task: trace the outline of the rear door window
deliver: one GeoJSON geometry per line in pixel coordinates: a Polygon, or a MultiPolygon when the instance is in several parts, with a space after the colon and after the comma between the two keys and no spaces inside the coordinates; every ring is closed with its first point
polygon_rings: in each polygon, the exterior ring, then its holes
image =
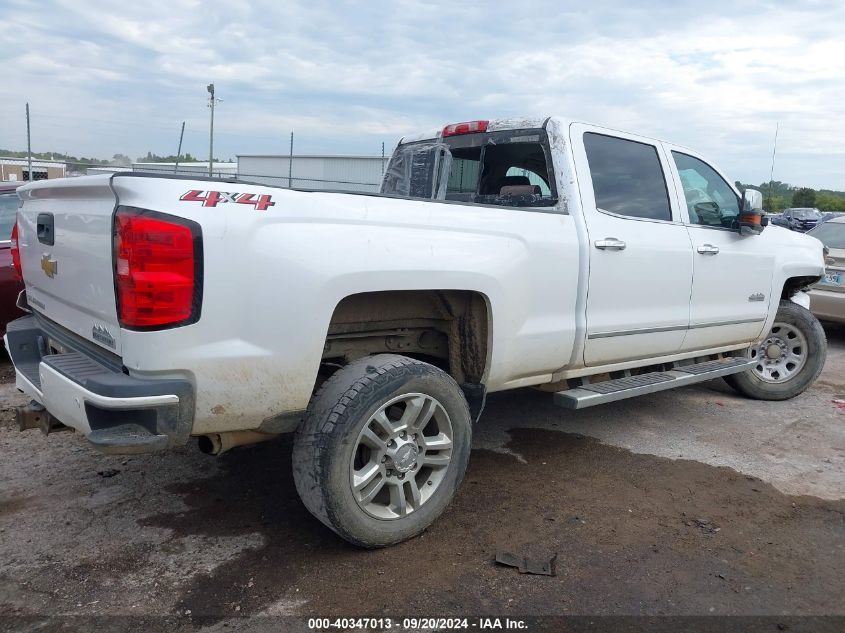
{"type": "Polygon", "coordinates": [[[584,144],[590,170],[596,204],[599,210],[633,218],[672,221],[671,208],[665,178],[656,147],[649,144],[587,131],[584,135],[584,144]]]}

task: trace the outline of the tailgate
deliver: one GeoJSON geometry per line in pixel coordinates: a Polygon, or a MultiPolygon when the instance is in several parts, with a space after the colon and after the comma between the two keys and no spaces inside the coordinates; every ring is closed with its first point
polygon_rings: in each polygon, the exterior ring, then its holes
{"type": "Polygon", "coordinates": [[[103,175],[35,182],[18,189],[23,204],[19,212],[19,241],[22,267],[28,302],[31,308],[76,334],[114,353],[121,354],[120,329],[117,316],[113,267],[112,225],[116,199],[110,183],[111,175],[103,175]]]}

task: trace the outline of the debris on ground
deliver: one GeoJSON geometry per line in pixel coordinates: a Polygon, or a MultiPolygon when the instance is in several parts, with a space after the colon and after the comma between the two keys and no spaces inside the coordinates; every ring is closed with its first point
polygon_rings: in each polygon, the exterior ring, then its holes
{"type": "Polygon", "coordinates": [[[112,468],[102,470],[97,472],[98,475],[104,478],[109,478],[113,477],[121,472],[120,470],[112,468]]]}
{"type": "Polygon", "coordinates": [[[495,562],[501,565],[516,567],[520,573],[527,574],[555,576],[556,574],[555,570],[556,552],[549,560],[539,560],[526,557],[520,557],[509,552],[499,551],[496,555],[495,562]]]}
{"type": "Polygon", "coordinates": [[[838,409],[845,409],[845,400],[839,399],[833,399],[832,402],[838,409]]]}
{"type": "Polygon", "coordinates": [[[683,521],[684,525],[691,527],[697,527],[706,533],[714,534],[719,532],[722,528],[715,526],[709,519],[699,518],[694,519],[687,519],[683,521]]]}

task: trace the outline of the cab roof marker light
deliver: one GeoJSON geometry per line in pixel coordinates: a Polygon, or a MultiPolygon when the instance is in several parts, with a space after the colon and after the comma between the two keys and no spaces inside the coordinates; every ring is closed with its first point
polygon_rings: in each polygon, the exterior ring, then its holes
{"type": "Polygon", "coordinates": [[[489,122],[488,120],[475,120],[477,121],[462,122],[448,125],[443,128],[442,133],[442,137],[452,136],[473,133],[479,133],[486,132],[489,122]]]}

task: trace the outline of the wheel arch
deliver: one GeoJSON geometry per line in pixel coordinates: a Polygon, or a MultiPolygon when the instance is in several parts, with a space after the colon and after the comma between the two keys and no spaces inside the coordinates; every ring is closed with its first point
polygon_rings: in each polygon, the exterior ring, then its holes
{"type": "Polygon", "coordinates": [[[340,359],[345,363],[364,356],[384,353],[401,354],[425,360],[445,370],[461,385],[485,385],[490,367],[492,324],[492,311],[489,296],[477,290],[429,289],[425,290],[393,290],[360,292],[343,297],[335,306],[327,330],[322,360],[340,359]]]}
{"type": "Polygon", "coordinates": [[[795,294],[803,290],[809,286],[817,282],[821,279],[821,275],[796,275],[785,279],[781,288],[780,299],[787,300],[791,298],[795,294]]]}

